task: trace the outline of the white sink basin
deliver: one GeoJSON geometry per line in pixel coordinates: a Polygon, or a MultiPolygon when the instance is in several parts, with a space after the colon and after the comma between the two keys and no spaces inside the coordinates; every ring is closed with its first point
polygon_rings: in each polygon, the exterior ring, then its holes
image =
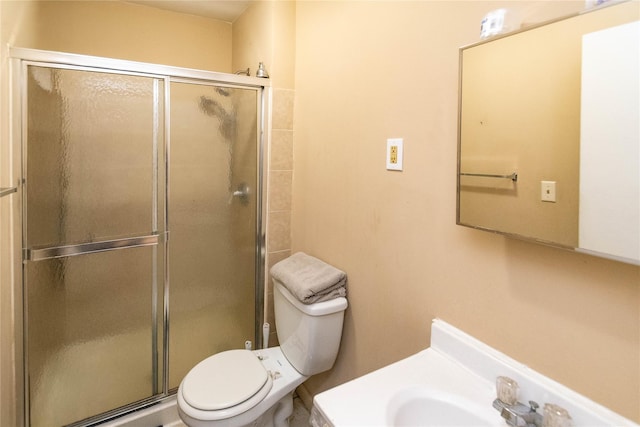
{"type": "Polygon", "coordinates": [[[311,413],[311,425],[315,427],[455,427],[507,427],[506,422],[492,404],[496,397],[495,380],[497,376],[504,375],[514,379],[520,384],[520,402],[537,401],[542,407],[546,403],[556,403],[570,412],[575,427],[609,426],[640,427],[640,425],[622,417],[527,367],[446,323],[437,319],[432,323],[431,346],[425,350],[316,395],[311,413]]]}
{"type": "Polygon", "coordinates": [[[317,411],[327,420],[320,419],[314,426],[354,427],[417,427],[421,426],[456,427],[481,427],[486,426],[505,427],[504,421],[492,406],[495,395],[493,383],[476,375],[433,349],[428,349],[407,358],[315,396],[314,400],[317,411]]]}
{"type": "Polygon", "coordinates": [[[389,401],[387,408],[387,424],[393,426],[450,427],[470,426],[479,427],[495,425],[495,419],[488,418],[485,414],[486,409],[473,402],[452,394],[439,392],[425,387],[412,387],[396,393],[389,401]]]}

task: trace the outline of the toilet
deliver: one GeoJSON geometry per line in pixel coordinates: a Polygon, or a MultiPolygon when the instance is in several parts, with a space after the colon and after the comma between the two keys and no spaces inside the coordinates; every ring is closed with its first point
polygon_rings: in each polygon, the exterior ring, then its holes
{"type": "Polygon", "coordinates": [[[348,304],[346,298],[342,297],[311,304],[302,304],[278,281],[274,279],[274,309],[278,338],[281,346],[260,350],[229,350],[211,356],[194,366],[180,384],[177,394],[178,412],[184,423],[190,427],[286,427],[293,408],[293,391],[310,376],[331,369],[336,359],[341,339],[344,314],[348,304]]]}

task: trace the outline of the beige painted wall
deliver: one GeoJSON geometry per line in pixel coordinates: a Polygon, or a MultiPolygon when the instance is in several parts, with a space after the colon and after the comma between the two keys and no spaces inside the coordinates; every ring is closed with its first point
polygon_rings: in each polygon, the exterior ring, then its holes
{"type": "Polygon", "coordinates": [[[68,52],[137,61],[224,72],[231,72],[231,24],[216,20],[114,1],[3,1],[3,44],[8,43],[13,46],[68,52]]]}
{"type": "Polygon", "coordinates": [[[295,41],[295,19],[296,1],[278,1],[261,1],[253,2],[247,9],[233,24],[232,34],[233,58],[232,62],[234,71],[243,70],[249,67],[254,76],[259,62],[263,62],[270,76],[273,88],[293,89],[294,81],[295,41]]]}
{"type": "Polygon", "coordinates": [[[349,303],[339,357],[333,371],[311,378],[305,386],[313,394],[421,350],[429,345],[431,319],[437,316],[550,377],[636,421],[640,421],[640,267],[628,265],[510,239],[455,225],[458,48],[479,40],[479,23],[486,12],[505,5],[522,12],[525,21],[554,17],[585,2],[531,2],[493,3],[484,1],[364,2],[302,2],[297,3],[295,132],[292,231],[292,251],[302,250],[346,270],[349,276],[349,303]],[[385,171],[386,138],[404,137],[404,172],[385,171]]]}

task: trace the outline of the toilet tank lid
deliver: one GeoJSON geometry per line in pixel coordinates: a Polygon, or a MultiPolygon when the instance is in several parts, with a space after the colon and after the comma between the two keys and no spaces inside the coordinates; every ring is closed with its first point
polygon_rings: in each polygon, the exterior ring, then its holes
{"type": "Polygon", "coordinates": [[[279,292],[293,305],[299,310],[304,313],[311,316],[320,316],[334,313],[346,310],[348,303],[346,298],[342,297],[335,298],[327,301],[320,302],[309,304],[305,304],[301,302],[288,291],[280,282],[276,282],[275,285],[279,292]]]}

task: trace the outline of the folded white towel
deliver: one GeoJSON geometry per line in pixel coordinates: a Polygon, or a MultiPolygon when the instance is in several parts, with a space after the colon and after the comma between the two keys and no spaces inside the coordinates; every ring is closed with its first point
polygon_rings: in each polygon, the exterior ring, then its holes
{"type": "Polygon", "coordinates": [[[297,298],[305,304],[309,304],[346,296],[346,286],[347,278],[346,273],[316,258],[301,252],[299,252],[273,265],[270,271],[273,278],[279,281],[297,298]]]}

